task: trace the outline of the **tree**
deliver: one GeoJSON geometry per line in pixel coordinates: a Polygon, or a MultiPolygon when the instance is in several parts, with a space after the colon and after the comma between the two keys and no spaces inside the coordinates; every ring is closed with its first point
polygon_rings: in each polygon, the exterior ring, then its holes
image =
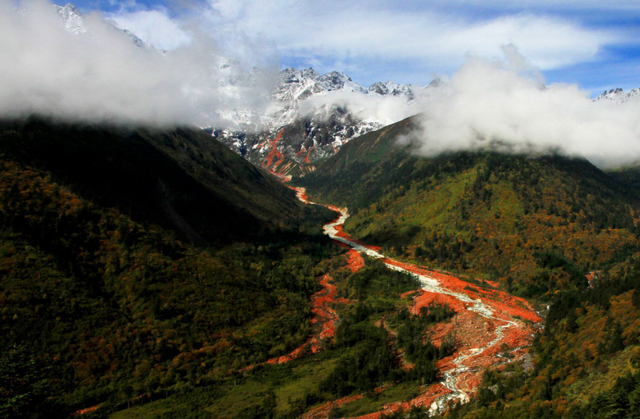
{"type": "Polygon", "coordinates": [[[49,399],[51,392],[46,375],[49,369],[43,366],[35,359],[27,354],[24,349],[14,346],[14,348],[3,354],[0,358],[0,417],[7,418],[27,418],[32,419],[61,417],[65,416],[49,399]]]}

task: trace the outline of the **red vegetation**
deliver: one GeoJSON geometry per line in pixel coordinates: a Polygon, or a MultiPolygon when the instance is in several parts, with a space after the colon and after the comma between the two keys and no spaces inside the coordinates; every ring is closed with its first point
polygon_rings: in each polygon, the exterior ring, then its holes
{"type": "Polygon", "coordinates": [[[360,254],[355,249],[351,249],[346,253],[347,261],[347,266],[352,272],[356,272],[364,266],[364,260],[360,254]]]}
{"type": "Polygon", "coordinates": [[[264,166],[268,168],[274,175],[278,165],[284,161],[284,156],[278,151],[277,146],[278,141],[282,138],[283,130],[281,130],[277,135],[275,139],[267,143],[270,149],[263,163],[264,166]]]}
{"type": "MultiPolygon", "coordinates": [[[[346,239],[353,243],[357,244],[368,249],[378,252],[382,251],[382,247],[375,246],[367,244],[357,239],[353,238],[343,231],[343,225],[338,225],[334,227],[337,231],[336,236],[346,239]]],[[[340,210],[339,208],[328,205],[324,206],[334,211],[339,212],[340,210]]],[[[333,221],[334,223],[337,219],[333,221]]]]}
{"type": "MultiPolygon", "coordinates": [[[[433,303],[447,304],[457,313],[449,322],[436,325],[426,332],[437,347],[447,338],[455,340],[456,352],[452,355],[439,361],[437,365],[443,379],[447,374],[451,376],[447,381],[434,384],[425,388],[422,394],[414,399],[404,403],[398,402],[385,405],[382,411],[359,418],[374,419],[386,414],[419,406],[433,411],[444,408],[448,399],[466,401],[474,394],[481,382],[482,374],[486,368],[508,362],[512,359],[520,359],[526,352],[537,323],[542,320],[526,301],[497,289],[498,283],[486,281],[475,284],[464,281],[449,274],[430,270],[422,267],[388,258],[383,258],[385,263],[438,282],[437,286],[429,290],[405,293],[403,297],[414,295],[414,303],[411,308],[412,314],[418,314],[421,308],[433,303]],[[510,358],[504,355],[510,351],[510,358]]],[[[343,231],[342,224],[334,227],[337,231],[337,236],[364,247],[378,251],[381,249],[367,245],[351,237],[343,231]]],[[[340,213],[340,208],[328,206],[326,207],[340,213]]],[[[341,405],[348,402],[341,399],[341,405]]]]}
{"type": "Polygon", "coordinates": [[[313,150],[314,146],[313,146],[311,147],[310,147],[304,160],[305,163],[310,164],[311,164],[310,160],[309,159],[310,152],[313,150]]]}
{"type": "Polygon", "coordinates": [[[90,413],[95,411],[102,405],[96,405],[91,407],[79,410],[71,414],[70,416],[75,417],[73,416],[78,416],[90,413]]]}
{"type": "Polygon", "coordinates": [[[329,306],[336,301],[336,286],[329,282],[332,278],[326,273],[319,282],[324,288],[312,295],[311,300],[312,312],[313,316],[310,322],[312,325],[319,324],[318,331],[311,336],[305,343],[287,355],[274,358],[268,360],[267,364],[282,364],[301,357],[307,352],[314,353],[318,353],[322,348],[322,342],[327,339],[332,339],[335,335],[335,329],[338,318],[337,313],[329,306]]]}
{"type": "MultiPolygon", "coordinates": [[[[323,404],[317,407],[302,415],[302,419],[323,419],[328,417],[331,410],[360,399],[364,397],[361,393],[357,395],[349,396],[323,404]]],[[[389,386],[384,386],[373,389],[375,393],[378,394],[382,393],[389,386]]]]}
{"type": "Polygon", "coordinates": [[[294,187],[287,185],[285,185],[289,188],[295,191],[298,198],[298,199],[304,203],[310,203],[306,194],[305,188],[298,187],[294,187]]]}
{"type": "Polygon", "coordinates": [[[404,269],[413,273],[431,278],[437,280],[441,288],[458,293],[465,294],[475,300],[479,299],[485,304],[496,311],[495,315],[505,314],[512,317],[517,317],[537,323],[541,321],[540,317],[535,312],[527,301],[519,297],[513,296],[504,291],[493,289],[482,288],[473,284],[461,280],[453,276],[436,271],[429,270],[388,258],[384,258],[384,262],[404,269]]]}
{"type": "Polygon", "coordinates": [[[586,276],[587,282],[588,280],[589,287],[593,287],[593,282],[598,279],[599,279],[601,274],[602,274],[602,271],[590,271],[586,276]]]}
{"type": "MultiPolygon", "coordinates": [[[[456,353],[437,362],[442,381],[424,388],[421,395],[407,402],[395,402],[384,406],[382,411],[359,417],[363,419],[372,419],[401,410],[408,410],[414,406],[423,407],[433,411],[446,408],[448,400],[466,402],[476,392],[485,369],[519,359],[525,355],[540,318],[527,301],[497,289],[498,283],[486,281],[475,283],[466,282],[451,275],[388,258],[383,258],[385,263],[420,276],[432,281],[422,291],[405,293],[402,297],[413,295],[415,300],[410,312],[417,314],[421,308],[433,303],[448,304],[457,314],[448,322],[435,325],[425,332],[438,347],[447,338],[455,341],[456,353]]],[[[356,395],[322,405],[302,417],[309,418],[326,418],[332,407],[346,404],[364,396],[356,395]]],[[[379,252],[381,248],[368,245],[349,236],[341,224],[335,226],[336,236],[347,241],[353,246],[358,245],[379,252]]],[[[335,287],[327,282],[326,275],[324,285],[328,291],[324,298],[316,298],[313,306],[324,307],[335,297],[335,287]]],[[[349,270],[355,271],[361,267],[361,258],[356,258],[357,251],[353,249],[347,253],[349,270]]],[[[333,336],[335,320],[327,320],[323,325],[320,336],[333,336]]],[[[333,312],[318,308],[314,313],[314,318],[329,318],[333,312]]],[[[303,188],[294,188],[302,202],[309,203],[303,188]]],[[[345,210],[329,205],[324,205],[342,216],[345,210]]],[[[340,221],[339,216],[332,224],[340,221]]]]}
{"type": "Polygon", "coordinates": [[[424,292],[421,290],[412,290],[401,294],[400,297],[401,298],[405,298],[414,294],[424,292]]]}
{"type": "Polygon", "coordinates": [[[465,304],[453,296],[425,291],[419,291],[420,295],[415,298],[413,306],[411,308],[410,312],[415,315],[419,315],[422,308],[426,307],[432,304],[448,305],[453,310],[457,313],[463,312],[466,308],[465,304]]]}
{"type": "Polygon", "coordinates": [[[361,394],[346,397],[341,399],[335,400],[319,406],[302,415],[302,419],[327,419],[330,413],[333,408],[338,408],[341,406],[363,398],[364,396],[361,394]]]}

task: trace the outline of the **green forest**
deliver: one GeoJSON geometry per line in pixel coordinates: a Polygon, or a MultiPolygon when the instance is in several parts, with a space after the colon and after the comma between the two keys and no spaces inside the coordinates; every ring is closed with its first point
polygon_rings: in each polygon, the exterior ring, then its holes
{"type": "Polygon", "coordinates": [[[571,288],[580,289],[586,286],[585,276],[588,272],[607,269],[635,254],[638,246],[638,217],[640,213],[640,198],[637,192],[604,173],[585,160],[558,156],[539,156],[507,155],[488,152],[460,152],[425,158],[412,153],[412,144],[397,145],[395,140],[412,129],[412,120],[407,120],[355,139],[344,146],[341,152],[319,165],[318,170],[299,181],[321,201],[347,206],[352,214],[345,225],[345,231],[400,258],[438,269],[499,281],[507,291],[523,297],[548,297],[557,291],[571,288]]]}
{"type": "MultiPolygon", "coordinates": [[[[363,268],[353,272],[346,251],[322,234],[321,226],[336,215],[320,206],[300,204],[291,190],[201,133],[187,129],[161,131],[70,125],[34,118],[22,122],[6,121],[0,127],[0,416],[11,418],[63,418],[90,407],[87,418],[296,418],[308,413],[328,417],[354,417],[380,411],[388,403],[415,399],[427,385],[443,380],[436,363],[457,351],[454,333],[435,343],[424,332],[452,320],[456,314],[447,304],[434,303],[412,313],[413,293],[421,287],[415,277],[388,269],[381,260],[365,258],[363,268]],[[328,275],[336,296],[327,307],[336,312],[335,337],[322,339],[319,352],[313,354],[308,339],[321,331],[310,302],[322,289],[320,279],[328,275]],[[268,362],[303,347],[302,356],[284,364],[268,362]],[[332,407],[331,402],[346,398],[350,402],[332,407]]],[[[310,175],[293,180],[316,200],[348,206],[351,213],[345,231],[405,261],[460,274],[471,290],[489,286],[481,280],[497,280],[502,288],[531,300],[546,318],[524,363],[507,363],[486,370],[480,387],[469,404],[452,406],[442,417],[460,418],[631,417],[639,416],[640,356],[638,213],[640,204],[629,173],[610,176],[583,160],[551,156],[534,158],[483,153],[458,153],[428,159],[410,154],[411,144],[398,148],[394,139],[411,127],[409,120],[352,141],[310,175]]],[[[426,418],[428,412],[418,408],[388,417],[426,418]]]]}

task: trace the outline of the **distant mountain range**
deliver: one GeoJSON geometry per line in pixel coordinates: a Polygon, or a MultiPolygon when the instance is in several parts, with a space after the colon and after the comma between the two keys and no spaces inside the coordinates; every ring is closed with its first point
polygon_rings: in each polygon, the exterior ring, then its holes
{"type": "MultiPolygon", "coordinates": [[[[259,114],[241,110],[221,115],[227,126],[239,128],[213,129],[212,134],[232,149],[255,163],[268,166],[272,169],[288,174],[302,173],[314,167],[309,164],[332,155],[344,144],[352,139],[395,121],[359,113],[355,106],[365,107],[367,103],[372,103],[389,98],[396,98],[398,106],[410,106],[415,100],[428,92],[436,83],[431,84],[425,88],[388,81],[375,83],[366,88],[353,81],[348,75],[335,71],[322,75],[311,68],[300,70],[290,68],[280,71],[278,82],[271,95],[272,104],[267,112],[259,114]],[[282,158],[275,161],[266,159],[276,149],[282,158]],[[275,143],[279,132],[283,133],[275,143]]],[[[237,87],[231,83],[224,83],[229,90],[237,87]]]]}
{"type": "Polygon", "coordinates": [[[622,88],[617,88],[605,91],[594,99],[594,102],[605,100],[609,100],[619,104],[628,102],[629,101],[636,100],[640,95],[640,88],[631,89],[629,92],[625,92],[622,88]]]}
{"type": "MultiPolygon", "coordinates": [[[[377,82],[367,87],[358,84],[347,75],[336,70],[322,75],[312,68],[300,70],[291,67],[276,74],[257,67],[247,71],[239,61],[221,56],[213,56],[211,72],[218,77],[217,92],[225,105],[209,111],[212,123],[206,128],[212,136],[254,164],[285,175],[303,175],[316,169],[315,163],[333,155],[345,144],[354,138],[391,124],[414,113],[412,106],[441,84],[438,78],[425,87],[387,82],[377,82]],[[381,101],[392,100],[394,109],[406,108],[406,112],[398,112],[399,117],[393,119],[365,109],[378,109],[381,101]]],[[[67,30],[77,36],[87,32],[81,12],[71,3],[55,7],[67,30]]],[[[604,92],[592,101],[610,101],[620,104],[635,100],[640,96],[640,88],[626,92],[619,88],[604,92]]],[[[125,29],[116,28],[127,34],[133,43],[141,48],[154,49],[152,45],[125,29]]]]}
{"type": "MultiPolygon", "coordinates": [[[[377,82],[368,87],[361,86],[344,73],[334,71],[321,75],[312,68],[301,70],[291,68],[283,70],[275,77],[264,69],[254,68],[248,73],[237,60],[215,55],[212,73],[219,76],[218,94],[225,98],[226,107],[211,110],[212,120],[210,130],[213,136],[244,157],[257,164],[261,164],[274,146],[290,164],[285,172],[297,173],[295,169],[334,154],[343,144],[358,136],[397,121],[369,115],[364,115],[361,108],[387,98],[395,98],[397,106],[408,106],[437,83],[433,83],[426,88],[391,82],[377,82]],[[262,106],[248,105],[242,100],[247,97],[262,97],[262,106]],[[286,131],[278,145],[271,144],[281,129],[286,131]]],[[[74,35],[82,35],[87,32],[82,13],[71,3],[55,7],[67,30],[74,35]]],[[[134,44],[145,49],[155,48],[126,29],[119,29],[128,35],[134,44]]]]}

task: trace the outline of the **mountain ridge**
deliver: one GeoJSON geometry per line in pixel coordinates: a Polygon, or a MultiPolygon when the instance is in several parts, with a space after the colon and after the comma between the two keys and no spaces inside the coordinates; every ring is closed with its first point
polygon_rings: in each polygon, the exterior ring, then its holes
{"type": "Polygon", "coordinates": [[[552,156],[533,157],[482,152],[449,153],[430,158],[413,154],[411,143],[396,144],[396,139],[412,130],[411,118],[348,142],[337,154],[318,165],[317,171],[295,180],[320,200],[350,207],[351,216],[344,227],[346,231],[374,245],[384,246],[396,256],[431,266],[501,281],[503,285],[517,294],[528,297],[541,296],[566,287],[582,287],[586,282],[580,273],[612,266],[630,254],[638,243],[637,221],[640,208],[639,194],[584,160],[552,156]],[[559,258],[555,267],[550,267],[548,257],[559,258]]]}
{"type": "Polygon", "coordinates": [[[294,193],[267,174],[236,155],[223,145],[211,140],[207,134],[197,129],[183,128],[166,131],[109,127],[94,127],[76,124],[57,124],[45,119],[33,118],[23,121],[4,121],[0,126],[0,150],[6,157],[50,171],[56,178],[75,185],[78,192],[104,205],[118,208],[139,221],[151,221],[174,231],[193,242],[220,243],[259,235],[275,229],[291,228],[299,222],[305,210],[296,198],[294,193]]]}

